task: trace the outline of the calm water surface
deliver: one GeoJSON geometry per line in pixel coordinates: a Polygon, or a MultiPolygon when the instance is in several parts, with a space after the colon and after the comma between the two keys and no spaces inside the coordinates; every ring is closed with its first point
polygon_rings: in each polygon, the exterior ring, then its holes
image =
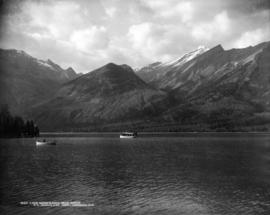
{"type": "Polygon", "coordinates": [[[36,147],[34,139],[2,139],[0,145],[1,159],[1,183],[0,187],[1,207],[0,214],[141,214],[269,214],[270,210],[270,135],[264,134],[246,134],[216,136],[202,135],[197,136],[153,137],[148,136],[127,140],[119,139],[117,135],[110,134],[102,137],[54,137],[57,141],[57,145],[36,147]],[[36,207],[19,205],[23,201],[41,202],[56,201],[76,201],[95,205],[87,207],[36,207]]]}

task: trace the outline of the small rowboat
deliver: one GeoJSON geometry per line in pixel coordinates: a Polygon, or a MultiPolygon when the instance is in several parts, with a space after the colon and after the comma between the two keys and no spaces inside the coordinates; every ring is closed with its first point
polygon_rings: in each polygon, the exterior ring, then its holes
{"type": "Polygon", "coordinates": [[[45,140],[37,140],[36,143],[37,146],[46,145],[56,145],[56,142],[54,141],[48,141],[44,139],[45,140]]]}

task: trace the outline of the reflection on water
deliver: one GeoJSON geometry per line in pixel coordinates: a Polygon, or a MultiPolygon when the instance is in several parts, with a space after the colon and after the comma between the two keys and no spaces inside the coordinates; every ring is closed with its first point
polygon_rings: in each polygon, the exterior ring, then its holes
{"type": "Polygon", "coordinates": [[[1,140],[1,210],[6,214],[44,214],[48,213],[67,214],[188,214],[266,214],[270,209],[270,136],[256,134],[247,136],[243,134],[238,136],[208,137],[204,136],[190,137],[142,137],[137,139],[125,140],[114,137],[88,137],[84,138],[74,137],[57,137],[57,146],[50,146],[36,147],[33,139],[21,139],[1,140]],[[94,204],[93,207],[78,208],[64,207],[32,207],[18,205],[23,201],[58,201],[62,202],[73,201],[94,204]]]}

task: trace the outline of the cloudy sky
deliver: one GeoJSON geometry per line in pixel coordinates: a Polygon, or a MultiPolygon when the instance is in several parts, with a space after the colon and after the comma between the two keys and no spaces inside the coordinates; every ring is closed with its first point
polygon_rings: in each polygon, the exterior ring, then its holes
{"type": "Polygon", "coordinates": [[[270,40],[270,0],[264,0],[0,0],[1,7],[0,48],[10,48],[23,50],[31,55],[40,59],[50,59],[65,68],[71,66],[78,72],[87,72],[109,62],[121,64],[125,63],[137,68],[156,61],[166,61],[178,58],[185,53],[193,50],[202,45],[210,48],[220,43],[225,49],[240,48],[270,40]]]}

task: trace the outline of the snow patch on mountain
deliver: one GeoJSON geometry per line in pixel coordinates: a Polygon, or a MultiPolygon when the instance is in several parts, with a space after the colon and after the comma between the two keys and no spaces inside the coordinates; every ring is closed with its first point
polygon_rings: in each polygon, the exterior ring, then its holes
{"type": "Polygon", "coordinates": [[[46,61],[40,60],[36,60],[36,61],[39,65],[47,67],[53,70],[56,70],[51,66],[53,65],[48,64],[46,61]]]}
{"type": "Polygon", "coordinates": [[[192,60],[193,59],[209,50],[209,48],[207,48],[204,46],[199,46],[197,49],[189,53],[185,54],[180,58],[179,58],[176,60],[170,61],[162,64],[161,66],[168,67],[166,66],[170,66],[175,67],[180,66],[187,62],[192,60]]]}
{"type": "Polygon", "coordinates": [[[28,54],[24,51],[23,50],[19,50],[13,49],[14,50],[17,55],[18,53],[18,56],[23,56],[29,58],[34,58],[28,54]]]}

